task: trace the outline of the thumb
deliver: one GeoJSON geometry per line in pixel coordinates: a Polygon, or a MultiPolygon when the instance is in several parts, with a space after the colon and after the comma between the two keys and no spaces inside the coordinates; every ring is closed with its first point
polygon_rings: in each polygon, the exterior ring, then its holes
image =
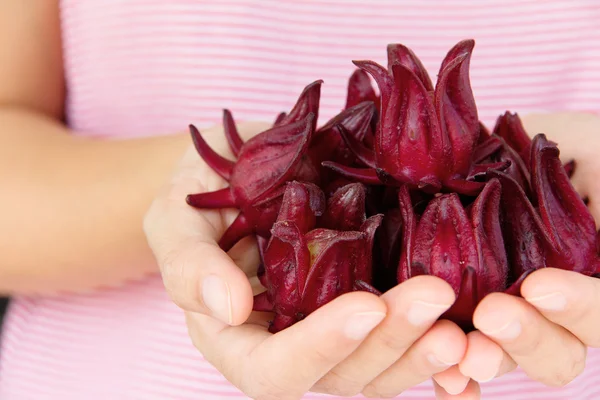
{"type": "MultiPolygon", "coordinates": [[[[217,243],[227,226],[231,214],[217,210],[202,210],[194,209],[185,202],[186,195],[216,190],[226,186],[226,182],[220,180],[196,154],[196,161],[192,161],[189,150],[182,163],[171,179],[155,199],[144,219],[144,229],[149,245],[155,256],[161,272],[166,290],[174,302],[185,310],[209,315],[231,325],[238,325],[246,321],[252,310],[253,300],[253,293],[251,285],[246,275],[236,264],[228,254],[221,250],[217,243]]],[[[224,136],[221,128],[210,129],[210,137],[217,141],[224,136]]],[[[250,250],[253,245],[251,241],[245,241],[239,245],[250,250]]]]}

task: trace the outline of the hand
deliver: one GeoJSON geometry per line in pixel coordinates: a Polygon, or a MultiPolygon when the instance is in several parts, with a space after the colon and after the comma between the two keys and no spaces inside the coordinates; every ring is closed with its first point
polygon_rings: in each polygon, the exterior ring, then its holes
{"type": "MultiPolygon", "coordinates": [[[[184,309],[190,335],[197,348],[227,379],[249,396],[260,399],[298,399],[309,390],[338,395],[353,395],[361,392],[368,396],[393,396],[435,375],[438,382],[451,392],[461,393],[470,380],[458,373],[456,365],[465,353],[466,337],[456,325],[447,321],[434,322],[454,302],[454,293],[448,284],[436,277],[418,277],[395,288],[380,298],[365,292],[350,293],[335,300],[292,327],[274,335],[267,331],[268,314],[251,312],[254,294],[260,290],[256,274],[258,255],[254,240],[244,239],[227,254],[218,247],[217,242],[224,230],[236,216],[234,210],[195,210],[184,202],[186,194],[220,189],[226,185],[199,157],[191,147],[175,175],[154,202],[145,219],[145,232],[160,266],[165,286],[174,302],[184,309]]],[[[231,157],[220,127],[202,132],[212,148],[227,157],[231,157]]],[[[261,124],[239,124],[240,133],[247,137],[267,127],[261,124]]],[[[438,386],[438,393],[445,392],[438,386]]]]}
{"type": "MultiPolygon", "coordinates": [[[[600,347],[599,319],[600,313],[597,306],[600,300],[600,280],[572,272],[550,268],[545,268],[532,274],[524,281],[521,291],[523,299],[501,294],[493,294],[485,298],[478,307],[474,316],[474,324],[479,330],[468,335],[468,348],[464,359],[460,364],[460,371],[481,383],[514,369],[517,364],[532,378],[550,386],[562,386],[570,382],[584,370],[587,347],[600,347]]],[[[600,186],[596,177],[600,169],[598,153],[600,149],[600,117],[591,114],[569,113],[560,113],[548,115],[532,115],[521,117],[529,134],[546,133],[550,139],[558,143],[563,161],[575,159],[577,163],[572,182],[582,197],[588,197],[590,210],[596,221],[600,221],[600,186]]]]}

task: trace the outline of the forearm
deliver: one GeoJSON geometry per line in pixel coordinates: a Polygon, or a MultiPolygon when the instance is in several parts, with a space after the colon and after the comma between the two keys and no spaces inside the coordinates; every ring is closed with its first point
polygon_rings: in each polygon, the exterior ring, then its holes
{"type": "Polygon", "coordinates": [[[2,185],[0,200],[0,293],[20,294],[65,291],[84,291],[94,287],[110,285],[153,272],[156,268],[142,230],[143,216],[157,191],[166,179],[189,143],[188,135],[182,134],[120,141],[83,138],[70,135],[66,127],[52,120],[34,113],[13,109],[0,109],[0,181],[2,185]]]}

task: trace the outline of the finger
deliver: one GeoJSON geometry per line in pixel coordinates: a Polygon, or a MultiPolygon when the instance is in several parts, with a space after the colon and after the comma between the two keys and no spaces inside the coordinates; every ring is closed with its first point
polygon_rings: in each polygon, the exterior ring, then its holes
{"type": "Polygon", "coordinates": [[[193,342],[211,364],[215,365],[226,378],[252,398],[299,398],[311,388],[317,381],[337,364],[351,354],[372,330],[382,321],[386,314],[385,304],[376,296],[363,292],[353,292],[337,298],[296,324],[274,335],[270,334],[264,327],[247,324],[236,327],[229,327],[212,318],[199,314],[189,315],[188,322],[193,342]]]}
{"type": "Polygon", "coordinates": [[[600,279],[590,277],[574,272],[549,268],[545,268],[535,272],[524,281],[521,291],[524,298],[548,319],[570,331],[586,345],[592,347],[600,347],[600,287],[600,279]]]}
{"type": "Polygon", "coordinates": [[[230,325],[237,325],[243,323],[251,313],[253,302],[253,291],[250,283],[246,275],[225,252],[221,250],[215,240],[202,233],[194,237],[189,237],[176,243],[171,242],[152,245],[161,271],[165,287],[173,301],[185,310],[208,314],[230,325]],[[164,247],[169,247],[168,253],[164,247]]]}
{"type": "Polygon", "coordinates": [[[459,364],[459,369],[462,374],[480,383],[491,381],[491,380],[515,369],[517,365],[507,353],[496,343],[489,338],[478,331],[471,331],[467,336],[467,349],[464,357],[459,364]]]}
{"type": "Polygon", "coordinates": [[[312,391],[334,394],[341,396],[353,396],[361,392],[366,385],[401,358],[414,342],[419,339],[452,304],[455,298],[454,291],[446,282],[439,278],[431,276],[419,276],[402,283],[384,294],[381,298],[385,301],[388,311],[387,317],[371,334],[352,355],[338,365],[315,385],[312,391]]]}
{"type": "Polygon", "coordinates": [[[568,331],[548,320],[543,316],[531,305],[521,298],[500,293],[492,293],[482,300],[474,314],[474,326],[501,346],[504,350],[527,374],[531,378],[550,386],[564,386],[581,373],[585,365],[586,353],[586,346],[568,331]]]}
{"type": "Polygon", "coordinates": [[[452,322],[445,320],[440,320],[412,346],[408,350],[403,357],[368,384],[363,391],[364,395],[371,397],[392,397],[431,378],[435,374],[441,372],[458,363],[462,358],[466,349],[466,337],[461,329],[452,322]]]}
{"type": "Polygon", "coordinates": [[[443,388],[449,394],[456,395],[464,392],[466,388],[470,381],[470,378],[462,374],[459,369],[458,365],[454,365],[446,370],[438,373],[433,376],[434,381],[443,388]]]}
{"type": "MultiPolygon", "coordinates": [[[[227,226],[226,215],[218,210],[197,210],[185,204],[185,195],[192,193],[205,192],[220,189],[227,184],[212,171],[208,167],[192,149],[182,162],[180,167],[152,204],[144,220],[144,230],[161,271],[165,287],[173,301],[185,310],[208,314],[228,324],[237,325],[242,323],[246,320],[252,309],[252,288],[246,276],[229,256],[219,248],[217,242],[227,226]]],[[[242,250],[236,249],[239,260],[247,253],[250,246],[241,244],[242,250]]],[[[206,136],[215,139],[218,135],[223,135],[222,131],[216,131],[206,136]]]]}
{"type": "Polygon", "coordinates": [[[434,387],[436,398],[438,400],[477,400],[481,399],[481,391],[479,386],[476,381],[471,380],[463,392],[457,395],[452,395],[445,391],[443,387],[442,387],[434,381],[434,387]]]}

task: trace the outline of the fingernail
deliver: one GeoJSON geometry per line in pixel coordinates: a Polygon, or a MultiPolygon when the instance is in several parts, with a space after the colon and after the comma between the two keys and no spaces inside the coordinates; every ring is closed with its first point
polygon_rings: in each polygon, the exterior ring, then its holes
{"type": "Polygon", "coordinates": [[[429,362],[433,365],[439,367],[447,367],[457,364],[454,362],[447,362],[440,359],[439,357],[432,353],[431,353],[426,356],[426,357],[428,361],[429,362]]]}
{"type": "Polygon", "coordinates": [[[489,373],[487,376],[483,375],[481,376],[485,376],[483,378],[471,377],[471,378],[479,383],[486,383],[493,380],[496,377],[497,373],[498,372],[496,372],[491,375],[489,373]]]}
{"type": "Polygon", "coordinates": [[[470,380],[466,379],[464,381],[452,384],[446,384],[446,386],[443,386],[447,393],[451,395],[456,396],[464,392],[470,380]]]}
{"type": "Polygon", "coordinates": [[[502,340],[509,340],[516,339],[520,335],[522,330],[521,324],[517,319],[511,320],[500,326],[498,322],[506,319],[494,314],[490,314],[484,319],[480,320],[478,327],[485,335],[502,340]]]}
{"type": "Polygon", "coordinates": [[[481,366],[471,374],[471,378],[479,383],[485,383],[490,381],[494,379],[498,374],[500,365],[492,365],[490,366],[481,366]]]}
{"type": "Polygon", "coordinates": [[[345,336],[353,340],[362,340],[386,317],[385,313],[379,312],[361,312],[363,313],[358,313],[350,317],[345,326],[344,331],[345,336]]]}
{"type": "Polygon", "coordinates": [[[231,297],[229,287],[223,279],[215,275],[209,275],[202,280],[202,295],[205,306],[210,310],[212,315],[225,323],[232,324],[232,316],[231,297]]]}
{"type": "Polygon", "coordinates": [[[526,300],[537,308],[544,310],[551,311],[562,311],[566,308],[567,304],[567,300],[563,293],[557,292],[553,292],[548,294],[534,297],[530,298],[526,298],[526,300]]]}
{"type": "Polygon", "coordinates": [[[415,326],[420,326],[427,323],[431,323],[438,319],[440,315],[444,313],[452,305],[430,303],[419,300],[414,300],[409,307],[406,317],[409,323],[415,326]]]}

